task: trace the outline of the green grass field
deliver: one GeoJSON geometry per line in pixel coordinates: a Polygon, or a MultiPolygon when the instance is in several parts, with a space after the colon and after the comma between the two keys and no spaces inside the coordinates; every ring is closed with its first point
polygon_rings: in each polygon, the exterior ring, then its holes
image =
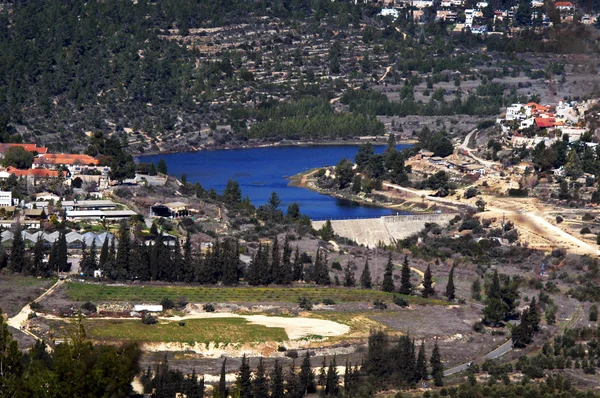
{"type": "MultiPolygon", "coordinates": [[[[180,297],[185,297],[191,302],[285,302],[296,303],[300,297],[309,297],[313,303],[320,302],[325,299],[332,299],[335,303],[350,302],[371,302],[376,299],[381,299],[391,303],[393,298],[392,294],[376,290],[367,290],[343,288],[289,287],[207,287],[203,286],[191,287],[173,286],[169,287],[149,286],[123,286],[97,285],[78,283],[68,283],[68,294],[71,300],[82,302],[114,301],[159,302],[164,298],[168,297],[174,300],[180,297]]],[[[410,296],[406,299],[412,304],[447,304],[443,301],[432,299],[424,299],[420,297],[410,296]]]]}
{"type": "MultiPolygon", "coordinates": [[[[287,340],[288,336],[283,328],[270,327],[252,324],[242,318],[215,318],[211,319],[193,319],[185,321],[185,326],[181,326],[175,321],[161,321],[154,325],[145,325],[139,320],[105,320],[101,319],[85,320],[84,324],[88,338],[99,341],[175,342],[194,344],[194,342],[205,343],[213,342],[223,344],[274,341],[278,342],[287,340]]],[[[64,322],[56,322],[52,329],[67,337],[75,325],[64,322]]]]}

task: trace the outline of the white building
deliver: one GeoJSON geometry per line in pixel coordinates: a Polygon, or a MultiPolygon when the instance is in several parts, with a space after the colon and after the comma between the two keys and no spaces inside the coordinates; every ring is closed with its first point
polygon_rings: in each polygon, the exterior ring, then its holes
{"type": "Polygon", "coordinates": [[[11,206],[13,205],[12,200],[12,192],[10,191],[0,191],[0,207],[6,207],[11,206]]]}
{"type": "Polygon", "coordinates": [[[389,16],[391,16],[394,20],[398,18],[399,14],[397,9],[391,8],[383,8],[380,13],[379,15],[384,17],[389,16]]]}

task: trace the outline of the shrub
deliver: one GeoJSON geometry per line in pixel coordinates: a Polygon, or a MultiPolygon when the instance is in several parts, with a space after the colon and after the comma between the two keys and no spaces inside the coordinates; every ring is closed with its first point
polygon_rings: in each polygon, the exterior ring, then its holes
{"type": "Polygon", "coordinates": [[[585,234],[590,234],[591,232],[590,228],[589,227],[585,227],[580,230],[580,234],[584,235],[585,234]]]}
{"type": "Polygon", "coordinates": [[[528,190],[526,189],[519,189],[513,188],[508,190],[508,195],[511,197],[527,197],[528,195],[528,190]]]}
{"type": "Polygon", "coordinates": [[[464,196],[465,199],[469,199],[478,195],[479,193],[477,189],[473,187],[471,187],[465,191],[464,196]]]}
{"type": "Polygon", "coordinates": [[[215,308],[213,304],[209,303],[207,303],[203,305],[203,310],[206,312],[215,312],[215,308]]]}
{"type": "Polygon", "coordinates": [[[560,216],[556,216],[556,222],[559,224],[563,222],[565,220],[560,216]]]}
{"type": "Polygon", "coordinates": [[[278,347],[277,351],[280,352],[286,352],[287,350],[288,349],[284,346],[278,346],[278,347]]]}
{"type": "Polygon", "coordinates": [[[175,305],[173,301],[168,297],[164,297],[161,301],[160,303],[163,307],[164,310],[166,310],[174,308],[175,305]]]}
{"type": "Polygon", "coordinates": [[[149,313],[145,313],[142,317],[142,323],[146,325],[150,325],[157,324],[158,322],[157,318],[153,316],[149,313]]]}
{"type": "Polygon", "coordinates": [[[38,302],[34,302],[30,304],[30,306],[31,310],[40,312],[41,311],[43,310],[43,306],[39,303],[38,302]]]}
{"type": "Polygon", "coordinates": [[[289,350],[288,352],[287,350],[285,356],[290,358],[293,359],[297,359],[298,357],[299,356],[297,351],[295,350],[289,350]]]}
{"type": "Polygon", "coordinates": [[[188,304],[188,300],[187,297],[183,296],[181,298],[180,296],[177,302],[177,306],[182,308],[186,306],[188,304]]]}
{"type": "Polygon", "coordinates": [[[588,213],[585,213],[582,218],[583,221],[590,221],[594,220],[594,216],[588,213]]]}
{"type": "Polygon", "coordinates": [[[374,308],[379,310],[383,310],[387,309],[387,306],[386,302],[380,299],[376,299],[373,303],[374,308]]]}
{"type": "Polygon", "coordinates": [[[178,322],[178,325],[182,327],[186,326],[186,324],[185,320],[182,320],[178,322]]]}
{"type": "Polygon", "coordinates": [[[28,320],[30,320],[36,318],[37,318],[37,313],[33,312],[30,312],[28,315],[28,320]]]}
{"type": "Polygon", "coordinates": [[[325,305],[334,305],[335,303],[335,301],[334,300],[329,298],[324,298],[326,299],[323,299],[322,303],[325,305]]]}
{"type": "Polygon", "coordinates": [[[81,309],[92,313],[96,313],[97,312],[97,308],[96,305],[89,301],[81,305],[81,309]]]}
{"type": "Polygon", "coordinates": [[[300,308],[308,311],[312,310],[312,304],[311,300],[307,297],[300,297],[298,300],[298,304],[300,308]]]}
{"type": "Polygon", "coordinates": [[[331,267],[332,269],[341,271],[342,269],[341,265],[338,261],[334,261],[333,263],[332,261],[331,267]]]}
{"type": "Polygon", "coordinates": [[[398,306],[403,307],[408,307],[409,305],[408,301],[402,297],[400,296],[396,296],[396,294],[393,298],[393,303],[398,306]]]}
{"type": "Polygon", "coordinates": [[[485,328],[483,322],[478,322],[473,325],[473,330],[478,333],[483,333],[485,328]]]}

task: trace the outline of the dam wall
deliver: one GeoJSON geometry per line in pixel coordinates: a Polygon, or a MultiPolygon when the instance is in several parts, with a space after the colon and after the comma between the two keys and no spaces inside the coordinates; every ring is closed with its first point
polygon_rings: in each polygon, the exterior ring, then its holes
{"type": "MultiPolygon", "coordinates": [[[[378,218],[364,219],[330,220],[335,234],[347,238],[371,248],[376,246],[381,242],[389,244],[402,239],[419,232],[424,228],[426,223],[435,223],[443,226],[458,214],[416,214],[408,215],[386,216],[378,218]]],[[[318,230],[324,225],[326,221],[312,221],[312,227],[318,230]]]]}

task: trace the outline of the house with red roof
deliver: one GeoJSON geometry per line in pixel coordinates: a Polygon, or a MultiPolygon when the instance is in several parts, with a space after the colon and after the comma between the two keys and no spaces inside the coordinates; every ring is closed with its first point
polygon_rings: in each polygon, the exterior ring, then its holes
{"type": "Polygon", "coordinates": [[[556,126],[556,123],[555,118],[551,117],[538,117],[536,118],[535,119],[535,126],[539,128],[551,128],[556,126]]]}
{"type": "Polygon", "coordinates": [[[55,168],[59,166],[66,166],[66,167],[79,165],[80,166],[96,166],[99,164],[99,160],[88,155],[74,154],[47,154],[43,156],[34,160],[32,168],[55,168]]]}
{"type": "Polygon", "coordinates": [[[0,156],[4,156],[5,153],[11,148],[16,147],[20,147],[27,151],[32,153],[38,156],[44,156],[47,152],[47,147],[39,147],[35,144],[28,144],[6,143],[0,143],[0,156]]]}
{"type": "Polygon", "coordinates": [[[0,173],[0,179],[4,179],[9,177],[10,175],[14,175],[19,178],[22,177],[26,179],[28,183],[34,186],[38,185],[39,183],[47,181],[47,180],[60,177],[61,174],[62,173],[56,170],[40,169],[29,169],[23,170],[15,168],[11,166],[4,171],[0,173]]]}
{"type": "Polygon", "coordinates": [[[574,6],[573,3],[565,1],[558,1],[560,2],[555,2],[555,8],[559,10],[560,11],[572,11],[574,10],[574,6]]]}

